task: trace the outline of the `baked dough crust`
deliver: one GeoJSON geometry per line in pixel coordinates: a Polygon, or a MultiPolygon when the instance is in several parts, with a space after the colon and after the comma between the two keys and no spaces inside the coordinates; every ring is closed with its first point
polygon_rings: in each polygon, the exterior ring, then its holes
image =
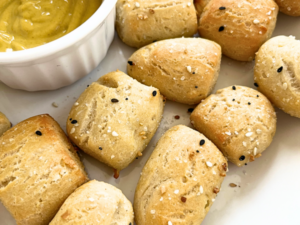
{"type": "Polygon", "coordinates": [[[203,133],[207,137],[222,151],[224,155],[230,161],[238,166],[242,166],[246,163],[250,162],[261,156],[262,152],[271,144],[274,135],[276,131],[276,115],[273,106],[265,96],[256,90],[247,87],[239,86],[232,86],[217,91],[216,94],[211,95],[195,108],[191,116],[191,122],[199,132],[203,133]]]}
{"type": "Polygon", "coordinates": [[[201,224],[209,210],[215,199],[217,194],[220,190],[221,185],[227,170],[227,161],[217,147],[203,135],[196,131],[183,125],[179,125],[168,130],[160,139],[156,147],[142,171],[141,176],[136,189],[134,204],[135,220],[137,225],[154,225],[171,224],[185,225],[190,224],[201,224]]]}
{"type": "Polygon", "coordinates": [[[69,195],[78,187],[88,180],[87,174],[85,173],[83,164],[80,161],[76,152],[66,136],[56,121],[48,115],[40,115],[28,119],[16,125],[5,133],[0,138],[0,199],[3,204],[15,219],[18,225],[46,225],[50,222],[69,195]]]}

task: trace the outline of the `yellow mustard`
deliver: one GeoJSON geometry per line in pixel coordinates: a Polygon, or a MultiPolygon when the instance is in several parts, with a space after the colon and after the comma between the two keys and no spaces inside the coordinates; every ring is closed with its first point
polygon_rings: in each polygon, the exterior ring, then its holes
{"type": "Polygon", "coordinates": [[[16,51],[31,48],[45,44],[57,39],[69,33],[78,27],[93,15],[100,6],[103,0],[0,0],[0,52],[16,51]]]}

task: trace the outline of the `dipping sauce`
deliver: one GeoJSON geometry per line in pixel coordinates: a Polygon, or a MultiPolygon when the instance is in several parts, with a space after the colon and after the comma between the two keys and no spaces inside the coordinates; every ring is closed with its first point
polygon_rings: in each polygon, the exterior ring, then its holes
{"type": "Polygon", "coordinates": [[[0,0],[0,52],[7,52],[27,49],[39,46],[57,39],[71,32],[82,24],[93,15],[100,6],[103,0],[0,0]]]}

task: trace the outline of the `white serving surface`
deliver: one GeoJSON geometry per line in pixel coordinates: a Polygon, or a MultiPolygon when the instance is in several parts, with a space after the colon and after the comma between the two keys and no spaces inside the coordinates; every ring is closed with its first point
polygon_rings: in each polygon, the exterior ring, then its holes
{"type": "MultiPolygon", "coordinates": [[[[278,120],[277,132],[271,146],[264,152],[262,157],[242,168],[229,164],[229,172],[223,183],[221,191],[218,195],[215,202],[202,225],[296,225],[300,225],[300,177],[300,119],[294,118],[276,109],[278,120]],[[240,187],[233,188],[228,185],[232,183],[238,184],[240,187]]],[[[106,57],[92,73],[70,86],[55,91],[39,92],[29,92],[14,90],[0,83],[0,110],[7,115],[13,124],[17,123],[29,117],[39,114],[47,113],[56,119],[65,131],[67,117],[72,105],[87,86],[101,76],[117,69],[126,72],[127,59],[135,50],[125,45],[115,36],[113,43],[106,57]],[[52,106],[53,102],[57,103],[58,109],[52,106]]],[[[189,116],[187,112],[188,106],[168,101],[165,108],[164,117],[158,131],[141,158],[135,161],[127,168],[121,172],[119,179],[114,180],[112,169],[106,166],[89,156],[82,154],[82,158],[90,178],[107,182],[121,189],[126,196],[132,201],[141,170],[152,152],[156,143],[165,131],[171,127],[178,124],[190,125],[189,116]],[[179,121],[174,119],[174,115],[180,115],[179,121]]],[[[239,62],[223,57],[220,75],[215,90],[232,85],[243,85],[255,88],[253,84],[253,62],[247,63],[239,62]]],[[[294,18],[280,14],[274,36],[281,35],[293,35],[300,40],[300,18],[294,18]]],[[[14,220],[0,202],[0,225],[15,225],[14,220]]]]}

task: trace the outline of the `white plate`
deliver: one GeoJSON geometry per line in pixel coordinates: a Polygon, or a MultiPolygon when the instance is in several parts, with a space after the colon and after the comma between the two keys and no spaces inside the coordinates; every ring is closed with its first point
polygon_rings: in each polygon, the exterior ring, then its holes
{"type": "MultiPolygon", "coordinates": [[[[282,225],[300,225],[300,191],[300,149],[300,119],[294,118],[277,109],[278,121],[278,128],[273,143],[260,159],[242,168],[229,164],[229,174],[225,179],[220,193],[202,225],[282,225]],[[240,187],[235,188],[229,187],[229,183],[237,183],[240,187]]],[[[127,59],[135,50],[122,43],[116,36],[107,56],[97,68],[88,76],[74,84],[56,91],[32,93],[11,89],[0,83],[0,110],[7,115],[13,124],[17,123],[29,117],[39,114],[47,113],[54,117],[64,129],[69,111],[72,105],[87,86],[101,76],[116,69],[126,71],[127,59]],[[52,106],[53,101],[59,104],[58,109],[52,106]]],[[[188,106],[171,102],[167,102],[162,123],[158,131],[141,158],[135,161],[126,169],[121,171],[120,178],[116,181],[112,176],[112,169],[84,154],[82,158],[90,178],[110,183],[121,189],[126,196],[132,201],[137,183],[142,169],[158,140],[167,129],[177,124],[190,125],[189,116],[187,112],[188,106]],[[180,120],[175,120],[174,115],[180,115],[180,120]]],[[[241,63],[223,57],[220,76],[216,86],[215,90],[232,85],[244,85],[254,88],[253,81],[253,63],[241,63]]],[[[300,18],[289,17],[281,14],[278,19],[278,24],[274,36],[281,35],[293,35],[300,40],[300,18]]],[[[0,225],[15,225],[14,220],[0,203],[0,225]]]]}

